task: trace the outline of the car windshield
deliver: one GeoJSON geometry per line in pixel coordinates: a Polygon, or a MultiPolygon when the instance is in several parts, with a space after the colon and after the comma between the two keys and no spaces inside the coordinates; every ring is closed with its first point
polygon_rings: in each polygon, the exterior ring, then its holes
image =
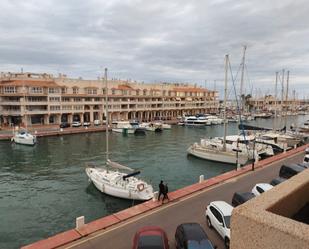
{"type": "Polygon", "coordinates": [[[210,241],[208,240],[195,241],[189,240],[188,243],[188,247],[186,248],[191,249],[213,249],[213,247],[210,241]]]}
{"type": "Polygon", "coordinates": [[[164,249],[164,246],[162,237],[157,235],[145,235],[147,236],[142,236],[139,238],[138,245],[137,249],[164,249]]]}
{"type": "Polygon", "coordinates": [[[224,218],[225,224],[227,228],[230,228],[230,217],[232,216],[224,216],[224,218]]]}

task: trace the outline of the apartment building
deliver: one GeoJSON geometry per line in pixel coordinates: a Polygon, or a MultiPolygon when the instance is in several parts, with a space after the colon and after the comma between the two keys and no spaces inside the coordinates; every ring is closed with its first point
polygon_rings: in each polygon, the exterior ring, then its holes
{"type": "Polygon", "coordinates": [[[301,106],[300,100],[296,99],[295,97],[293,98],[290,97],[286,100],[276,99],[274,96],[270,95],[266,95],[266,96],[259,98],[250,98],[248,102],[247,103],[251,108],[252,110],[259,111],[273,111],[277,110],[278,112],[283,111],[294,111],[298,110],[301,106]]]}
{"type": "MultiPolygon", "coordinates": [[[[106,111],[105,94],[105,84],[103,79],[92,80],[76,79],[72,79],[60,74],[55,77],[50,74],[18,73],[1,73],[0,80],[0,125],[14,125],[58,124],[61,122],[71,122],[75,121],[86,122],[92,122],[95,120],[104,120],[106,111]]],[[[131,120],[150,121],[156,119],[172,119],[185,114],[212,113],[217,112],[219,107],[218,93],[207,89],[188,84],[180,84],[162,83],[150,84],[112,79],[108,79],[108,111],[110,120],[131,120]]]]}

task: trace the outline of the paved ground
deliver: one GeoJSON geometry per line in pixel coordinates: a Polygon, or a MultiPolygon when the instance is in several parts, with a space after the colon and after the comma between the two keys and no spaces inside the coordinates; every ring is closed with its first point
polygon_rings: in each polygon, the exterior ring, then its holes
{"type": "MultiPolygon", "coordinates": [[[[268,182],[272,179],[278,176],[279,169],[283,162],[279,161],[268,167],[260,169],[234,179],[215,187],[210,188],[189,197],[185,198],[180,201],[167,204],[161,208],[129,220],[120,224],[111,227],[103,231],[100,231],[61,248],[96,249],[127,249],[132,247],[132,239],[136,230],[145,225],[159,225],[167,232],[170,244],[170,249],[175,249],[174,235],[177,225],[186,222],[199,222],[205,229],[211,241],[220,249],[224,248],[223,241],[215,231],[208,228],[206,224],[204,214],[205,208],[209,202],[216,200],[224,200],[231,203],[232,194],[236,191],[250,191],[255,183],[262,182],[268,182]]],[[[286,159],[287,162],[302,161],[303,154],[286,159]]]]}

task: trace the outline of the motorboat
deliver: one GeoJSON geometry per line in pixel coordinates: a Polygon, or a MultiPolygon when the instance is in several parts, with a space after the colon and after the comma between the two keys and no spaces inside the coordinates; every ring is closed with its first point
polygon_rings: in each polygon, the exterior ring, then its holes
{"type": "Polygon", "coordinates": [[[225,122],[223,122],[224,120],[220,118],[216,117],[218,116],[209,115],[208,117],[207,115],[207,119],[211,124],[215,125],[222,124],[225,122]]]}
{"type": "Polygon", "coordinates": [[[135,134],[136,128],[135,128],[131,125],[129,121],[116,121],[118,122],[113,122],[112,124],[113,126],[112,131],[115,132],[125,134],[135,134]]]}
{"type": "Polygon", "coordinates": [[[32,146],[36,144],[37,140],[36,136],[35,136],[31,134],[26,131],[18,131],[20,132],[15,132],[14,136],[11,139],[11,141],[17,144],[27,145],[31,145],[32,146]]]}
{"type": "Polygon", "coordinates": [[[85,171],[90,181],[94,184],[97,189],[103,193],[116,197],[125,199],[138,200],[144,201],[153,198],[153,187],[145,181],[139,179],[135,176],[140,173],[139,171],[135,172],[131,169],[112,161],[108,160],[107,163],[107,168],[88,166],[85,171]],[[119,171],[119,169],[130,171],[131,173],[127,173],[119,171]]]}
{"type": "Polygon", "coordinates": [[[162,124],[158,123],[144,123],[146,122],[142,123],[141,122],[140,127],[141,127],[145,129],[146,129],[146,131],[160,132],[164,131],[163,130],[162,124]]]}
{"type": "Polygon", "coordinates": [[[161,126],[163,130],[166,129],[171,129],[172,128],[170,124],[168,124],[158,121],[160,122],[154,122],[154,126],[155,125],[161,126]]]}
{"type": "Polygon", "coordinates": [[[207,119],[202,117],[190,116],[186,116],[183,118],[183,122],[185,126],[205,126],[207,122],[207,119]]]}

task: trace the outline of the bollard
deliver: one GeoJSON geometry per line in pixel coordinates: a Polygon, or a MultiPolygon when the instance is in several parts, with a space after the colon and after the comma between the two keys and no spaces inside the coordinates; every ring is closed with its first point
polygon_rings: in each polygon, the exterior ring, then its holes
{"type": "Polygon", "coordinates": [[[60,128],[60,131],[63,132],[63,128],[60,128]]]}
{"type": "Polygon", "coordinates": [[[236,168],[237,171],[240,170],[240,165],[241,164],[237,163],[237,170],[236,168]]]}
{"type": "Polygon", "coordinates": [[[204,175],[200,175],[199,178],[199,183],[202,183],[204,180],[204,175]]]}
{"type": "Polygon", "coordinates": [[[294,149],[298,148],[297,147],[296,143],[294,146],[294,149]]]}
{"type": "Polygon", "coordinates": [[[153,201],[157,201],[158,197],[158,193],[159,195],[158,191],[155,191],[153,194],[153,201]]]}
{"type": "Polygon", "coordinates": [[[85,224],[85,220],[84,216],[79,216],[81,217],[77,217],[76,220],[76,229],[78,229],[82,228],[85,224]]]}
{"type": "Polygon", "coordinates": [[[259,160],[259,156],[256,156],[255,159],[255,163],[258,163],[259,160]]]}
{"type": "Polygon", "coordinates": [[[37,134],[37,130],[35,130],[35,134],[37,134]]]}

